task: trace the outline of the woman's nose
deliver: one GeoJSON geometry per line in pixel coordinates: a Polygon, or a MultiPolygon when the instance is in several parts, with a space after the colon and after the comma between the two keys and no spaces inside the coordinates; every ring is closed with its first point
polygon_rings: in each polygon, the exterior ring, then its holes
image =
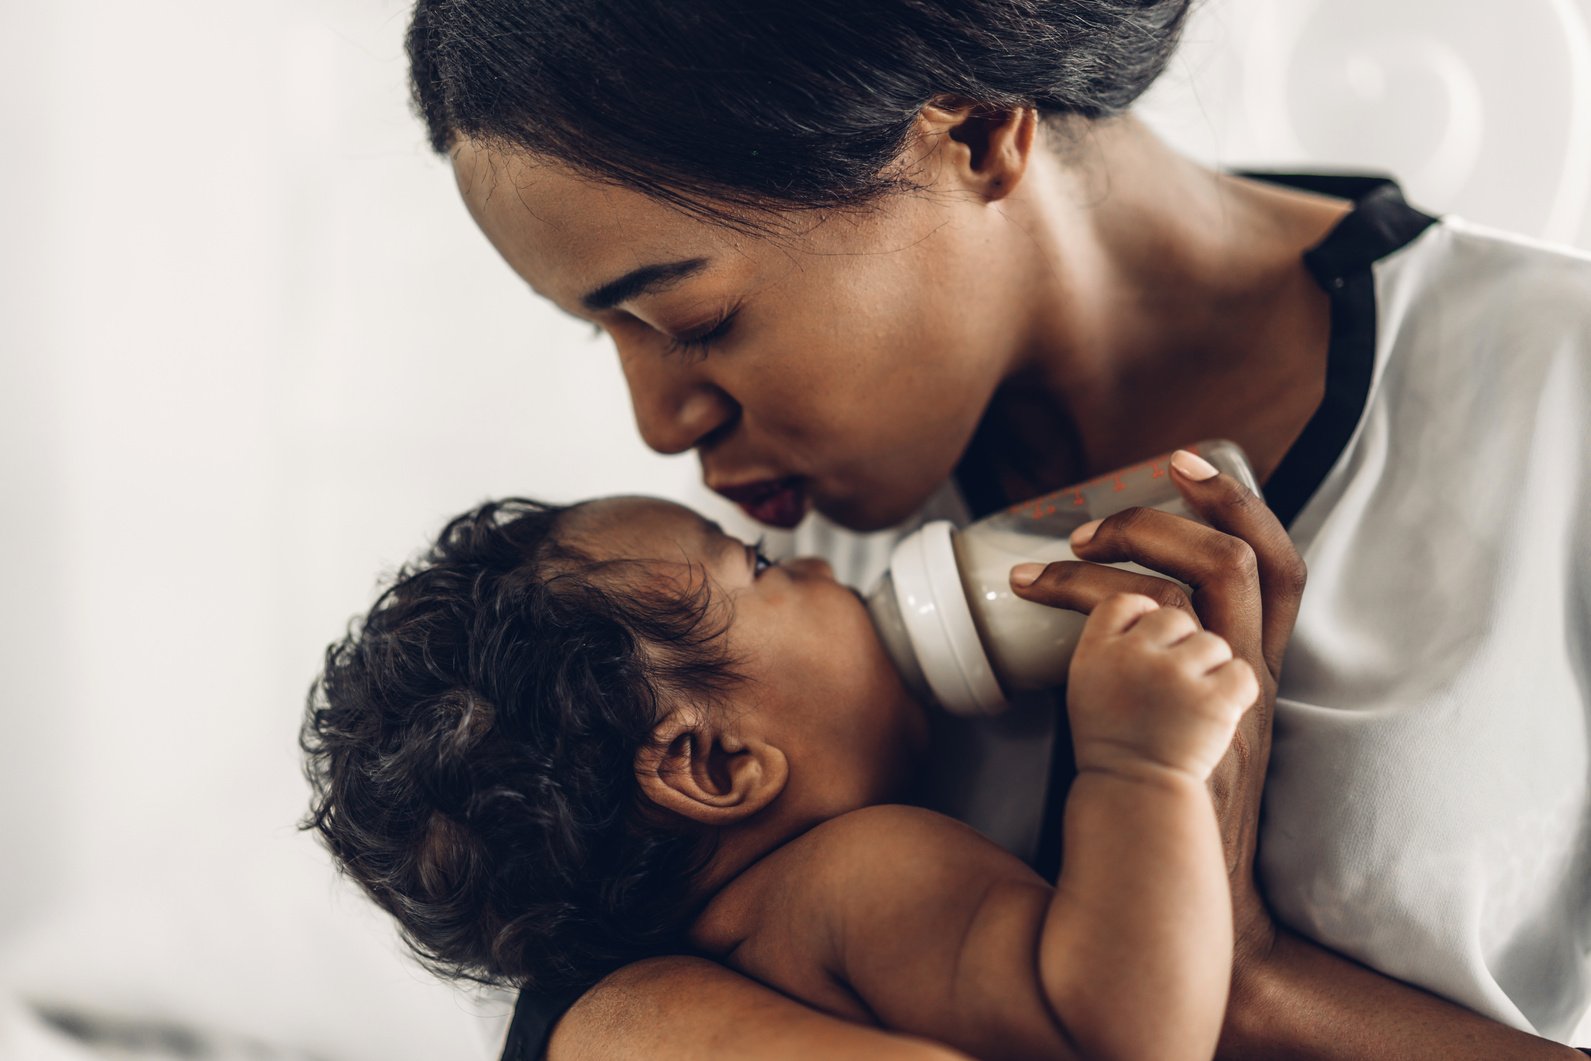
{"type": "Polygon", "coordinates": [[[695,366],[657,356],[656,351],[637,351],[627,356],[621,351],[621,360],[639,433],[649,448],[666,455],[686,452],[733,421],[738,414],[738,407],[729,395],[699,372],[695,366]]]}

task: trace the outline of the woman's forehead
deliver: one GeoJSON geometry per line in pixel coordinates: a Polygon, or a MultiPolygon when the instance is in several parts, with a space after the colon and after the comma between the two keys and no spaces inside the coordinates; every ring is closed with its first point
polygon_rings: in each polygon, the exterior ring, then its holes
{"type": "Polygon", "coordinates": [[[475,220],[509,264],[538,287],[556,277],[556,290],[543,293],[572,298],[633,269],[657,261],[712,257],[742,237],[671,207],[633,189],[597,181],[555,161],[462,139],[453,149],[453,166],[460,193],[475,220]]]}
{"type": "Polygon", "coordinates": [[[582,298],[639,270],[699,261],[723,283],[784,269],[799,258],[809,268],[814,255],[823,260],[908,244],[941,219],[906,216],[922,206],[907,196],[851,214],[843,210],[789,213],[772,210],[755,216],[756,231],[733,228],[690,213],[634,189],[594,179],[565,164],[524,151],[461,138],[453,149],[453,163],[460,192],[473,218],[504,259],[539,294],[572,311],[595,312],[582,298]]]}

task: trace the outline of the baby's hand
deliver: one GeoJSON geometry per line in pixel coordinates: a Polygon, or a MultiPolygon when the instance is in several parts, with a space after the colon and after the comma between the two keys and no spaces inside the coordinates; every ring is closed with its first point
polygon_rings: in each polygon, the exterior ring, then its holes
{"type": "Polygon", "coordinates": [[[1161,607],[1148,596],[1123,592],[1104,600],[1089,616],[1070,666],[1067,697],[1078,769],[1131,772],[1147,763],[1183,772],[1205,782],[1224,755],[1240,718],[1259,695],[1259,685],[1251,666],[1234,655],[1225,638],[1202,629],[1184,610],[1161,607]]]}

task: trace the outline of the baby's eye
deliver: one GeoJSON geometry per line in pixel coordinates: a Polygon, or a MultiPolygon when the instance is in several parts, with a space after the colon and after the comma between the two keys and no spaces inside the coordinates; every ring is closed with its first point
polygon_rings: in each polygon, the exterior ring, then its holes
{"type": "Polygon", "coordinates": [[[771,567],[776,566],[776,562],[771,560],[764,552],[765,539],[759,539],[753,547],[754,562],[753,567],[754,577],[758,577],[771,567]]]}

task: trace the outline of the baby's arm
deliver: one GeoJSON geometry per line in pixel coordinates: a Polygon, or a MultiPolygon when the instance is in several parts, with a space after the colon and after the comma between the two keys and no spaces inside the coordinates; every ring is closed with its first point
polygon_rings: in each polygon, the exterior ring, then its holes
{"type": "Polygon", "coordinates": [[[945,1042],[979,1057],[1210,1058],[1219,1035],[1231,968],[1230,901],[1214,809],[1204,783],[1255,689],[1252,673],[1221,658],[1222,641],[1200,633],[1182,612],[1159,613],[1147,598],[1122,596],[1095,609],[1074,663],[1069,701],[1080,768],[1066,807],[1063,872],[1054,890],[1011,855],[951,819],[912,807],[874,807],[822,824],[780,855],[783,884],[759,910],[758,929],[727,959],[731,964],[821,1008],[945,1042]]]}
{"type": "Polygon", "coordinates": [[[1206,783],[1229,746],[1238,721],[1260,694],[1256,676],[1221,637],[1200,629],[1192,616],[1131,593],[1110,598],[1092,612],[1069,673],[1067,698],[1079,771],[1066,806],[1062,871],[1046,928],[1043,975],[1052,996],[1066,998],[1088,1022],[1089,1032],[1072,1029],[1078,1042],[1106,1056],[1167,1057],[1177,1042],[1210,1058],[1219,1037],[1231,974],[1232,935],[1231,900],[1218,822],[1206,783]]]}

